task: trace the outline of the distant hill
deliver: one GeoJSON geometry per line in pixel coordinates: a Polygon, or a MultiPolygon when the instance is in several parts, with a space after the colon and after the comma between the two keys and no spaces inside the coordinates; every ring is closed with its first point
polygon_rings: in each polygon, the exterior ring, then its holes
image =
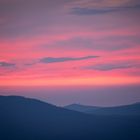
{"type": "Polygon", "coordinates": [[[85,113],[87,113],[91,110],[95,111],[96,110],[100,109],[100,107],[93,106],[89,106],[78,104],[71,104],[63,107],[70,110],[72,110],[77,111],[85,113]]]}
{"type": "Polygon", "coordinates": [[[89,106],[77,104],[73,104],[63,107],[70,110],[80,111],[78,112],[80,112],[92,114],[97,115],[140,115],[140,103],[134,103],[136,104],[127,105],[112,107],[101,107],[89,106]]]}
{"type": "Polygon", "coordinates": [[[16,96],[0,96],[0,140],[60,140],[117,140],[140,140],[140,116],[112,116],[92,115],[78,112],[69,110],[52,105],[38,100],[32,99],[16,96]]]}

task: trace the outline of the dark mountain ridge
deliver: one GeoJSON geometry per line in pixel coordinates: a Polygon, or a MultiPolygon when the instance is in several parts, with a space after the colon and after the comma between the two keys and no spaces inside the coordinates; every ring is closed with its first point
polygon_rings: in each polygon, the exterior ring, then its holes
{"type": "Polygon", "coordinates": [[[71,110],[75,110],[76,111],[90,114],[99,115],[137,115],[135,116],[140,115],[140,103],[135,103],[133,104],[125,105],[110,107],[105,107],[89,106],[77,104],[73,104],[65,106],[64,108],[71,110]]]}
{"type": "Polygon", "coordinates": [[[71,104],[63,107],[70,110],[72,110],[86,113],[87,112],[90,110],[96,110],[102,107],[93,106],[89,106],[80,104],[71,104]]]}
{"type": "Polygon", "coordinates": [[[136,116],[129,116],[127,117],[113,116],[91,115],[78,112],[69,110],[52,105],[38,100],[15,96],[0,96],[0,139],[3,140],[42,140],[59,140],[57,139],[66,140],[105,140],[133,140],[131,139],[139,140],[140,138],[139,133],[140,135],[140,118],[136,116]]]}

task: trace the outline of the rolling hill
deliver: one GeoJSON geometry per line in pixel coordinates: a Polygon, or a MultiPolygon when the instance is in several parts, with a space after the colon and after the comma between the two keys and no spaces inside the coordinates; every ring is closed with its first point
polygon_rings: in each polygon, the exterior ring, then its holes
{"type": "Polygon", "coordinates": [[[78,112],[69,110],[46,103],[35,99],[31,99],[17,96],[0,96],[0,139],[3,140],[60,140],[117,140],[133,140],[131,139],[140,140],[140,116],[112,116],[92,115],[78,112]]]}
{"type": "Polygon", "coordinates": [[[90,106],[75,104],[73,104],[63,107],[67,109],[76,111],[90,114],[99,115],[130,115],[134,116],[134,115],[138,116],[139,115],[140,117],[140,103],[134,103],[136,104],[127,105],[112,107],[100,107],[90,106]]]}

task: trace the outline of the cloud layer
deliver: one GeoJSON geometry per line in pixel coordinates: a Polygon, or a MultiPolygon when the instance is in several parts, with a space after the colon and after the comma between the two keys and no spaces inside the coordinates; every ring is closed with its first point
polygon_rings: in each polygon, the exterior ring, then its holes
{"type": "Polygon", "coordinates": [[[61,62],[74,61],[83,60],[95,58],[100,57],[98,56],[86,56],[84,57],[80,57],[76,58],[70,57],[61,57],[57,58],[53,57],[47,57],[40,59],[40,61],[38,62],[45,63],[56,63],[61,62]]]}
{"type": "Polygon", "coordinates": [[[0,67],[14,67],[15,65],[16,64],[12,63],[1,61],[0,63],[0,67]]]}
{"type": "Polygon", "coordinates": [[[10,83],[15,85],[20,83],[27,85],[28,81],[31,85],[35,82],[41,84],[45,84],[47,80],[50,83],[61,83],[62,85],[66,83],[95,84],[105,81],[106,77],[109,77],[110,81],[114,81],[109,84],[115,84],[119,81],[124,84],[132,82],[137,84],[140,77],[140,69],[138,65],[140,60],[140,33],[139,29],[140,21],[139,15],[140,15],[140,0],[0,0],[0,76],[0,84],[6,84],[10,83]],[[120,80],[114,80],[114,78],[118,78],[119,76],[120,80]],[[88,79],[86,83],[86,79],[88,79]]]}
{"type": "Polygon", "coordinates": [[[89,66],[86,67],[86,69],[96,70],[103,71],[109,71],[118,69],[122,69],[135,68],[140,68],[140,64],[128,63],[114,63],[116,64],[110,63],[106,63],[108,64],[100,64],[89,66]]]}

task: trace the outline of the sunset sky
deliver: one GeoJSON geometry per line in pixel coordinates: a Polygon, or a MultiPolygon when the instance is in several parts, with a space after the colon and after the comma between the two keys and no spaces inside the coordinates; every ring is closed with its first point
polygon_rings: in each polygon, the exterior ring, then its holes
{"type": "Polygon", "coordinates": [[[140,84],[140,0],[0,0],[0,85],[109,85],[140,84]]]}
{"type": "Polygon", "coordinates": [[[109,105],[130,103],[140,101],[140,0],[0,0],[0,94],[9,95],[21,95],[40,98],[60,105],[75,102],[98,105],[109,105]],[[33,88],[28,89],[27,86],[30,87],[38,86],[38,88],[33,88]],[[39,88],[39,86],[46,86],[47,88],[39,88]],[[23,86],[27,88],[18,88],[23,86]],[[16,89],[11,88],[16,86],[16,89]]]}

